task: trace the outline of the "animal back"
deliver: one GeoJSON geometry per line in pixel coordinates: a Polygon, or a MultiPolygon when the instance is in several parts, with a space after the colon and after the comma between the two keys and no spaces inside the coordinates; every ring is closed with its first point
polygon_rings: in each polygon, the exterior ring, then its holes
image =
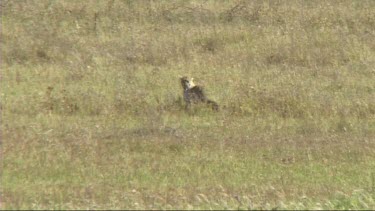
{"type": "Polygon", "coordinates": [[[189,93],[190,99],[194,102],[202,102],[206,101],[206,97],[204,92],[202,88],[198,86],[196,86],[189,89],[189,93]]]}

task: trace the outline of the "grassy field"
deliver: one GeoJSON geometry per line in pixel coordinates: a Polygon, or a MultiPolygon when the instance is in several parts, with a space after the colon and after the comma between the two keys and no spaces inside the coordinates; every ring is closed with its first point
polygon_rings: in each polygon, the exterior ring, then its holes
{"type": "Polygon", "coordinates": [[[219,1],[213,0],[145,1],[73,1],[1,1],[1,76],[1,195],[0,208],[5,209],[375,209],[375,0],[315,1],[274,0],[270,1],[219,1]],[[219,103],[221,111],[215,112],[203,107],[185,112],[179,76],[195,77],[196,84],[204,86],[208,96],[219,103]]]}

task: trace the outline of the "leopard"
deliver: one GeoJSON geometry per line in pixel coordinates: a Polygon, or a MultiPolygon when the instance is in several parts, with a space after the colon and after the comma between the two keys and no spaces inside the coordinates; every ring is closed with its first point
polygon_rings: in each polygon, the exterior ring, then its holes
{"type": "Polygon", "coordinates": [[[180,79],[183,90],[183,98],[185,102],[185,109],[190,111],[192,103],[193,104],[206,104],[211,107],[212,110],[217,111],[219,110],[219,106],[218,103],[212,100],[207,98],[203,87],[195,84],[193,80],[194,80],[194,78],[190,78],[186,76],[180,77],[180,79]]]}

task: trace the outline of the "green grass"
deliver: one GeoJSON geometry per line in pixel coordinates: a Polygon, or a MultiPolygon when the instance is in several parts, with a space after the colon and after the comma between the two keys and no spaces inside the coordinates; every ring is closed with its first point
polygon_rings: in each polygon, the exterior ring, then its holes
{"type": "Polygon", "coordinates": [[[270,1],[120,1],[114,0],[85,3],[77,1],[2,1],[1,50],[1,187],[0,208],[5,209],[375,209],[375,38],[375,1],[270,1]],[[220,104],[220,112],[198,107],[191,112],[185,112],[178,78],[183,75],[194,77],[197,84],[204,86],[209,97],[220,104]]]}

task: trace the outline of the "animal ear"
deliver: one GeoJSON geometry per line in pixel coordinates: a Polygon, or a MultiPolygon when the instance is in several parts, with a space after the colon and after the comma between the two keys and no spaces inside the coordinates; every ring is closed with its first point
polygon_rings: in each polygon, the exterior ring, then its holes
{"type": "Polygon", "coordinates": [[[191,78],[191,81],[195,80],[193,79],[195,78],[191,78]]]}

